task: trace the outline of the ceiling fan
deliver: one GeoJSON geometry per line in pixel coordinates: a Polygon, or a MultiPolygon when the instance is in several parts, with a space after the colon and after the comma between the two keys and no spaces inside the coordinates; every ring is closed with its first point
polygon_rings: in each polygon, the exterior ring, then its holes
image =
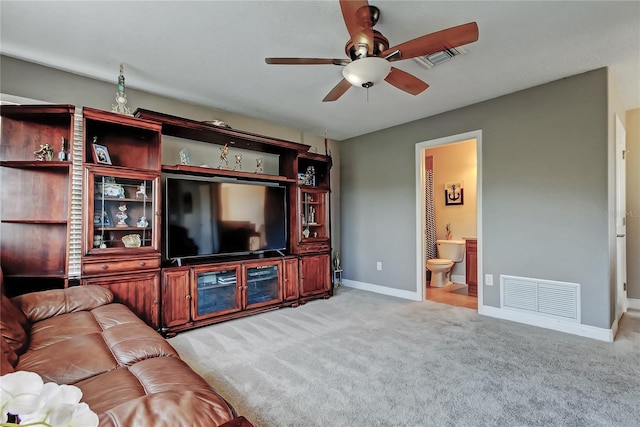
{"type": "Polygon", "coordinates": [[[342,80],[324,97],[323,102],[336,101],[353,85],[368,88],[384,80],[397,88],[413,95],[417,95],[427,89],[429,85],[411,74],[391,66],[391,62],[428,55],[467,44],[478,40],[478,29],[476,21],[425,35],[389,48],[389,41],[379,32],[373,29],[379,18],[381,12],[377,7],[369,5],[367,0],[340,0],[342,14],[351,39],[346,44],[345,51],[349,59],[308,58],[291,58],[285,57],[265,58],[266,64],[295,65],[319,65],[330,64],[344,66],[342,80]]]}

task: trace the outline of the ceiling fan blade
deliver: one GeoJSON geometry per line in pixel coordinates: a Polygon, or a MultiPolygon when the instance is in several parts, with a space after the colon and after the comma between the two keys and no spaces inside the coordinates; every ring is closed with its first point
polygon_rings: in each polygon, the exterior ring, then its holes
{"type": "Polygon", "coordinates": [[[275,58],[265,58],[265,62],[268,64],[285,65],[323,65],[327,64],[340,65],[346,65],[351,61],[347,59],[314,58],[285,58],[277,57],[275,58]]]}
{"type": "Polygon", "coordinates": [[[426,55],[467,44],[478,40],[478,27],[476,22],[472,22],[422,36],[390,48],[382,52],[381,56],[386,57],[398,49],[401,53],[388,59],[391,61],[413,58],[426,55]]]}
{"type": "Polygon", "coordinates": [[[367,0],[340,0],[340,4],[344,21],[348,31],[355,46],[366,44],[368,53],[372,55],[374,47],[373,26],[371,22],[369,12],[369,4],[367,0]]]}
{"type": "Polygon", "coordinates": [[[325,97],[321,102],[330,102],[335,101],[341,97],[352,85],[346,79],[342,79],[325,97]]]}
{"type": "Polygon", "coordinates": [[[429,85],[416,77],[402,70],[392,67],[390,72],[384,80],[399,89],[413,95],[417,95],[427,89],[429,85]]]}

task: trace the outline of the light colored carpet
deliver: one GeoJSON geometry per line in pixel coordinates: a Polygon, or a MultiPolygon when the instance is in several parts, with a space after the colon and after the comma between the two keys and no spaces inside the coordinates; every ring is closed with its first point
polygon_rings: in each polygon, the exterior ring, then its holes
{"type": "Polygon", "coordinates": [[[185,360],[208,381],[244,415],[258,427],[313,426],[640,426],[640,313],[632,311],[623,317],[616,342],[608,343],[481,316],[472,310],[431,302],[413,302],[342,287],[332,299],[313,301],[297,308],[288,308],[184,332],[169,340],[185,360]]]}

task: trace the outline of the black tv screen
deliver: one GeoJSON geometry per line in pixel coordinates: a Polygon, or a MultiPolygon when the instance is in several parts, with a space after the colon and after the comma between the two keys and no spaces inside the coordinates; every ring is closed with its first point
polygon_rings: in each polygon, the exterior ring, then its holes
{"type": "Polygon", "coordinates": [[[287,244],[286,188],[266,183],[230,182],[179,176],[167,176],[164,194],[165,246],[165,259],[173,260],[177,259],[265,252],[286,250],[287,244]]]}

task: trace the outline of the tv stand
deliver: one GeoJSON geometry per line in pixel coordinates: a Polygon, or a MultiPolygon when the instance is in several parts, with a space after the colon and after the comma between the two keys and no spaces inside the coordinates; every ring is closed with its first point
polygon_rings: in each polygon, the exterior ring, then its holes
{"type": "Polygon", "coordinates": [[[188,175],[211,179],[234,179],[259,182],[285,187],[287,204],[287,247],[283,250],[274,250],[264,253],[202,259],[182,259],[175,265],[170,264],[162,267],[162,325],[164,333],[170,334],[196,327],[286,306],[296,306],[309,300],[332,297],[330,222],[330,157],[309,152],[309,145],[259,135],[142,109],[135,111],[135,117],[161,123],[163,136],[167,136],[163,153],[175,153],[162,158],[162,173],[188,175]],[[229,158],[242,153],[242,163],[249,166],[241,170],[214,167],[219,163],[218,154],[225,146],[230,149],[229,158]],[[184,164],[177,154],[183,150],[193,153],[211,153],[209,158],[190,159],[195,165],[184,164]],[[253,169],[258,159],[260,166],[253,169]]]}

